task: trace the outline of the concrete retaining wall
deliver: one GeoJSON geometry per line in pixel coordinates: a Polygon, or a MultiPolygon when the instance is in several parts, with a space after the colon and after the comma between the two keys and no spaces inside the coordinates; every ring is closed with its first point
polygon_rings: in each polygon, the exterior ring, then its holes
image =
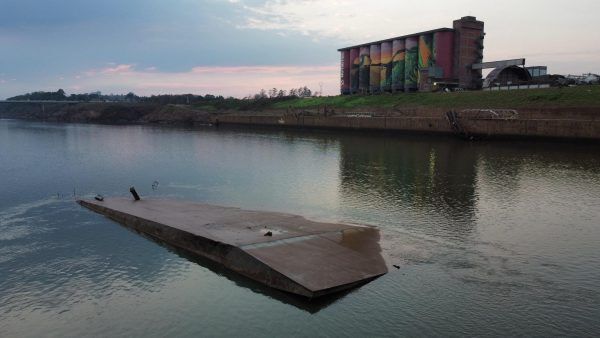
{"type": "MultiPolygon", "coordinates": [[[[444,114],[436,114],[438,117],[388,117],[350,116],[317,116],[285,115],[281,116],[271,115],[221,115],[213,119],[213,123],[274,126],[364,130],[381,130],[441,134],[450,134],[454,132],[444,114]]],[[[493,137],[533,137],[556,138],[589,139],[600,139],[600,120],[595,118],[571,119],[557,118],[553,115],[552,118],[544,119],[537,118],[501,119],[481,119],[459,118],[459,122],[465,131],[471,135],[493,137]]]]}

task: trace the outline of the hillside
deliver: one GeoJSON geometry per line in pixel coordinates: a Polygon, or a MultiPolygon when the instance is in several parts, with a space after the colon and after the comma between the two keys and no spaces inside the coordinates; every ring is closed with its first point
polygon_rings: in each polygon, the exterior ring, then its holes
{"type": "Polygon", "coordinates": [[[70,103],[0,102],[0,118],[12,118],[61,122],[79,122],[116,124],[139,123],[170,124],[198,124],[209,123],[211,119],[220,115],[282,115],[288,113],[301,113],[319,114],[323,112],[333,113],[356,112],[378,112],[392,115],[398,113],[405,117],[408,111],[415,117],[437,116],[446,110],[475,109],[518,109],[521,118],[554,119],[578,119],[595,120],[600,112],[600,85],[529,90],[437,93],[389,94],[366,96],[362,95],[297,98],[285,97],[253,99],[233,99],[204,101],[188,105],[184,104],[106,102],[70,103]]]}
{"type": "Polygon", "coordinates": [[[398,108],[415,108],[419,107],[428,108],[460,109],[471,108],[510,108],[514,109],[525,108],[573,108],[577,107],[586,108],[596,107],[600,109],[600,85],[589,86],[505,91],[485,91],[438,93],[387,94],[364,96],[359,95],[298,98],[272,104],[267,107],[274,109],[306,109],[323,107],[348,109],[365,108],[393,109],[398,108]]]}

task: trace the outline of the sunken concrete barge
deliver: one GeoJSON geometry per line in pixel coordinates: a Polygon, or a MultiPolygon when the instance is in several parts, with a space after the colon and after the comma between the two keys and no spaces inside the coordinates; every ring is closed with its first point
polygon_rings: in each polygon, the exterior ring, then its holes
{"type": "Polygon", "coordinates": [[[197,256],[204,257],[240,274],[274,288],[310,298],[314,298],[352,288],[370,281],[387,272],[387,267],[382,257],[379,242],[379,232],[375,227],[358,226],[310,221],[300,216],[281,213],[254,211],[174,200],[147,199],[136,201],[124,198],[108,198],[101,201],[80,199],[79,204],[141,233],[197,256]]]}

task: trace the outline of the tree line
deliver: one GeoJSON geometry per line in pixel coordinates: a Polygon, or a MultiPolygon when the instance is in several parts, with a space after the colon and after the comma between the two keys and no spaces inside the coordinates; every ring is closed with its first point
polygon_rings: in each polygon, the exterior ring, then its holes
{"type": "Polygon", "coordinates": [[[63,89],[60,89],[55,92],[38,91],[12,97],[7,99],[9,101],[73,101],[96,102],[136,102],[140,100],[140,97],[131,92],[127,94],[115,94],[103,95],[100,91],[89,93],[75,94],[67,95],[63,89]]]}
{"type": "Polygon", "coordinates": [[[217,96],[209,94],[204,95],[184,94],[166,94],[146,96],[139,96],[132,92],[125,94],[112,94],[104,95],[99,91],[90,93],[74,94],[67,95],[63,89],[60,89],[55,92],[50,92],[38,91],[12,97],[7,99],[9,101],[69,101],[92,102],[119,102],[142,103],[170,104],[193,105],[198,105],[209,104],[226,108],[229,106],[242,106],[249,104],[256,104],[260,102],[271,103],[274,101],[280,101],[288,99],[310,97],[315,94],[308,87],[305,86],[288,90],[273,88],[268,90],[262,89],[257,94],[249,95],[241,99],[230,97],[217,96]]]}
{"type": "Polygon", "coordinates": [[[281,89],[273,88],[269,90],[262,89],[257,93],[253,95],[249,95],[244,99],[253,99],[257,100],[261,99],[288,98],[302,98],[309,97],[313,96],[313,93],[308,87],[304,86],[305,87],[294,88],[288,91],[281,89]]]}

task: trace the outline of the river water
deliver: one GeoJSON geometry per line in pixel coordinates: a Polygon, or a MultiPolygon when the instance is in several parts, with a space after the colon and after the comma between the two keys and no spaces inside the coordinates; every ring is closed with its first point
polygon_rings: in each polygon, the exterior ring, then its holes
{"type": "Polygon", "coordinates": [[[69,125],[0,120],[0,337],[158,336],[258,336],[281,337],[470,335],[485,336],[592,336],[600,334],[600,149],[598,145],[534,141],[466,142],[451,138],[350,133],[222,128],[185,129],[131,126],[69,125]],[[251,282],[204,261],[196,261],[147,239],[74,203],[75,197],[127,195],[129,186],[134,185],[143,197],[168,197],[253,209],[296,213],[312,219],[376,225],[381,228],[383,253],[391,267],[388,274],[346,294],[309,303],[251,282]]]}

